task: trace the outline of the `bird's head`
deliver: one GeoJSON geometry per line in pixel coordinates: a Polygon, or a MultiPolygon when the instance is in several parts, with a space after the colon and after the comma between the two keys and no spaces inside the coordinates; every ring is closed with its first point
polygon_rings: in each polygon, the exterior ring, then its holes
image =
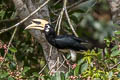
{"type": "Polygon", "coordinates": [[[45,20],[41,19],[33,19],[31,24],[26,27],[25,29],[35,29],[47,32],[49,32],[50,27],[51,29],[49,22],[45,20]]]}

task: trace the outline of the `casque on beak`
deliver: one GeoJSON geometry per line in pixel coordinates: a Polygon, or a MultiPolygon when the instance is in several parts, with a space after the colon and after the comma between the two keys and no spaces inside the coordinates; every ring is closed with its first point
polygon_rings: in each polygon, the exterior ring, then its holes
{"type": "Polygon", "coordinates": [[[48,24],[48,21],[40,19],[33,19],[31,24],[26,27],[25,30],[28,29],[33,29],[44,30],[46,24],[48,24]]]}

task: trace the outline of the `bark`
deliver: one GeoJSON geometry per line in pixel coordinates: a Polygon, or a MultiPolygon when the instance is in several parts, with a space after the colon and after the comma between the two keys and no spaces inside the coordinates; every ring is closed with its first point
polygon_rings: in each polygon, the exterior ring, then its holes
{"type": "MultiPolygon", "coordinates": [[[[51,53],[51,57],[49,53],[50,53],[50,47],[51,47],[48,42],[47,42],[45,38],[44,33],[42,33],[38,30],[29,30],[29,31],[33,37],[35,37],[36,40],[42,45],[45,58],[49,68],[51,71],[52,72],[56,72],[57,67],[56,66],[58,65],[54,65],[56,62],[59,56],[59,59],[61,63],[63,62],[63,58],[62,58],[61,54],[59,54],[56,48],[53,48],[51,53]]],[[[32,12],[39,6],[41,5],[39,4],[41,4],[46,0],[13,0],[15,6],[17,11],[20,18],[23,19],[26,17],[32,12]]],[[[49,12],[47,5],[45,6],[39,11],[30,18],[24,23],[25,25],[26,26],[30,24],[31,19],[39,18],[43,18],[50,21],[49,12]]],[[[60,71],[64,71],[64,72],[68,70],[66,68],[62,66],[59,70],[60,71]]]]}
{"type": "MultiPolygon", "coordinates": [[[[109,4],[111,11],[112,15],[112,19],[114,23],[120,25],[120,0],[107,0],[109,4]]],[[[120,29],[120,28],[119,27],[119,29],[120,29]]]]}
{"type": "MultiPolygon", "coordinates": [[[[118,25],[119,26],[114,26],[115,31],[116,30],[120,30],[120,0],[107,0],[109,4],[111,10],[113,23],[118,25]]],[[[117,39],[116,42],[116,44],[119,45],[120,43],[117,39]]],[[[115,36],[120,38],[120,36],[119,35],[115,35],[115,36]]]]}

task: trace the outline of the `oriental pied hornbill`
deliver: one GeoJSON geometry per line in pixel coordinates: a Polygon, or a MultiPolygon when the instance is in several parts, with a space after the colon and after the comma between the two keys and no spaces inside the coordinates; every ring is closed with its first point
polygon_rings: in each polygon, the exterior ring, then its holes
{"type": "Polygon", "coordinates": [[[71,57],[72,61],[75,61],[76,59],[76,53],[73,51],[87,50],[87,49],[83,44],[82,46],[81,42],[86,42],[86,40],[83,40],[79,38],[74,36],[75,35],[57,35],[54,29],[49,23],[48,21],[40,19],[33,19],[32,22],[33,23],[29,25],[24,29],[36,29],[44,31],[45,35],[45,36],[47,40],[50,44],[58,49],[70,49],[71,53],[71,57]]]}

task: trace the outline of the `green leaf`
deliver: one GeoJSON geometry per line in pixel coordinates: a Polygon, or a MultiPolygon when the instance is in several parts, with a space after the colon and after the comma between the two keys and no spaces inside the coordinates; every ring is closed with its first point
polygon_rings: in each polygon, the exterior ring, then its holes
{"type": "Polygon", "coordinates": [[[34,75],[32,76],[39,77],[39,74],[36,72],[31,73],[34,75]]]}
{"type": "Polygon", "coordinates": [[[108,75],[109,80],[111,80],[113,75],[113,72],[111,70],[108,75]]]}
{"type": "Polygon", "coordinates": [[[24,67],[24,72],[23,70],[24,73],[30,70],[30,67],[24,67]]]}
{"type": "Polygon", "coordinates": [[[44,79],[41,80],[52,80],[52,77],[50,75],[46,75],[45,74],[44,79]]]}
{"type": "Polygon", "coordinates": [[[18,50],[14,47],[10,47],[9,50],[14,53],[18,52],[16,51],[18,50]]]}
{"type": "Polygon", "coordinates": [[[8,79],[9,80],[13,80],[15,79],[9,76],[8,79]]]}
{"type": "Polygon", "coordinates": [[[6,78],[8,76],[8,72],[2,72],[4,73],[0,74],[0,78],[6,78]]]}
{"type": "Polygon", "coordinates": [[[78,65],[77,65],[74,71],[74,76],[78,76],[79,74],[79,70],[80,66],[78,65]]]}
{"type": "Polygon", "coordinates": [[[120,34],[120,31],[115,31],[114,33],[118,35],[120,34]]]}
{"type": "Polygon", "coordinates": [[[2,10],[0,12],[0,19],[3,19],[5,15],[6,11],[2,10]]]}
{"type": "Polygon", "coordinates": [[[112,57],[120,55],[120,50],[117,50],[113,51],[111,55],[112,57]]]}
{"type": "Polygon", "coordinates": [[[118,45],[115,46],[110,50],[113,51],[117,49],[118,49],[118,45]]]}
{"type": "Polygon", "coordinates": [[[61,80],[61,77],[60,72],[57,72],[56,75],[56,80],[61,80]]]}
{"type": "Polygon", "coordinates": [[[78,61],[78,65],[81,65],[84,61],[86,59],[81,59],[78,61]]]}
{"type": "Polygon", "coordinates": [[[63,73],[58,71],[58,73],[57,71],[55,75],[51,77],[51,80],[65,80],[65,76],[64,75],[66,74],[63,73]]]}
{"type": "Polygon", "coordinates": [[[58,80],[56,78],[56,74],[55,76],[51,76],[51,80],[58,80]]]}
{"type": "Polygon", "coordinates": [[[88,66],[88,63],[84,63],[83,65],[82,63],[81,69],[81,73],[82,73],[87,70],[88,66]]]}
{"type": "Polygon", "coordinates": [[[10,62],[9,67],[11,68],[9,69],[15,70],[16,68],[16,63],[14,62],[10,62]]]}
{"type": "Polygon", "coordinates": [[[71,71],[68,71],[65,76],[65,78],[67,78],[71,75],[70,72],[71,71]]]}
{"type": "Polygon", "coordinates": [[[7,54],[7,58],[10,62],[11,59],[12,62],[13,58],[13,55],[11,54],[7,54]]]}
{"type": "Polygon", "coordinates": [[[117,66],[117,70],[119,70],[120,72],[120,64],[117,66]]]}
{"type": "Polygon", "coordinates": [[[117,76],[119,79],[120,77],[120,71],[117,76]]]}
{"type": "Polygon", "coordinates": [[[61,72],[61,80],[65,80],[65,74],[61,72]]]}

